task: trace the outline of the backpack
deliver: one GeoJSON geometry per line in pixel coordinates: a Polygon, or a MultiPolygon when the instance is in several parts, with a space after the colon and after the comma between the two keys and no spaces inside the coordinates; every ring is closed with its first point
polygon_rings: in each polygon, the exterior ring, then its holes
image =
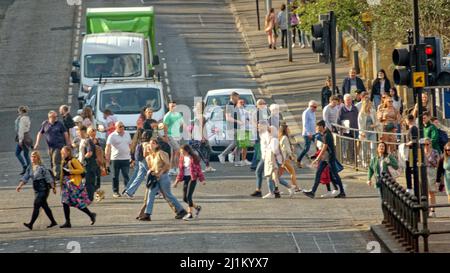
{"type": "Polygon", "coordinates": [[[438,128],[438,136],[439,146],[442,152],[444,150],[444,146],[448,143],[449,140],[447,132],[443,130],[438,128]]]}

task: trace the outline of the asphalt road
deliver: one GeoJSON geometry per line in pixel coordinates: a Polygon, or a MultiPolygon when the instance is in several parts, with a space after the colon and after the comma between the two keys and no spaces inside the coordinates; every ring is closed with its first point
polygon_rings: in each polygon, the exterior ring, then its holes
{"type": "MultiPolygon", "coordinates": [[[[22,223],[28,220],[31,211],[33,194],[30,188],[19,195],[13,191],[18,179],[19,164],[14,157],[14,123],[16,107],[21,104],[29,104],[32,110],[32,131],[36,131],[48,111],[67,102],[68,78],[71,69],[77,8],[68,6],[64,1],[16,1],[11,2],[1,22],[0,39],[0,56],[3,64],[0,68],[0,118],[8,123],[0,142],[0,252],[70,252],[69,242],[76,241],[84,252],[322,252],[368,252],[367,244],[374,240],[368,231],[369,224],[379,221],[380,214],[376,192],[355,180],[347,180],[350,198],[346,200],[311,200],[298,195],[291,200],[285,196],[280,200],[254,199],[248,196],[254,189],[254,174],[247,169],[213,163],[218,172],[207,176],[208,184],[197,189],[195,197],[204,208],[200,220],[190,223],[176,221],[164,201],[158,199],[152,223],[135,222],[134,217],[142,202],[143,186],[138,193],[136,200],[111,199],[110,176],[103,183],[108,196],[105,201],[90,207],[100,215],[95,226],[88,226],[88,219],[76,210],[72,214],[74,227],[70,230],[44,230],[48,220],[41,214],[33,232],[24,229],[22,223]]],[[[115,1],[92,0],[83,2],[83,15],[86,7],[130,6],[155,5],[157,17],[157,41],[165,90],[180,104],[192,105],[194,96],[203,96],[210,88],[252,88],[257,96],[260,85],[249,71],[253,65],[234,23],[233,17],[225,0],[115,1]]],[[[49,201],[59,222],[64,221],[58,197],[52,195],[49,201]]],[[[303,169],[298,182],[306,188],[311,186],[312,170],[303,169]]],[[[181,198],[180,188],[174,193],[181,198]]],[[[83,32],[83,19],[80,26],[83,32]]]]}

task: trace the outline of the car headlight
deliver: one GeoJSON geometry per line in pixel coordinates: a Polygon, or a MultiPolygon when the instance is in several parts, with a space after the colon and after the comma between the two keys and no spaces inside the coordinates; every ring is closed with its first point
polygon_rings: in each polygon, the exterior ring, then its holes
{"type": "Polygon", "coordinates": [[[92,87],[93,86],[89,86],[84,84],[83,85],[82,91],[86,93],[89,93],[91,91],[92,87]]]}

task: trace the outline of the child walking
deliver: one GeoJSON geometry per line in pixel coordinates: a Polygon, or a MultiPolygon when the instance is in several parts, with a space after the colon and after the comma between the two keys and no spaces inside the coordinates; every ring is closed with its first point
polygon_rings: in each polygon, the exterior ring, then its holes
{"type": "Polygon", "coordinates": [[[200,162],[200,158],[193,150],[189,145],[182,145],[181,150],[179,164],[179,173],[174,184],[175,188],[179,182],[184,182],[183,189],[183,199],[189,206],[187,215],[183,219],[187,221],[193,220],[195,216],[197,218],[201,210],[201,206],[194,204],[192,197],[198,180],[204,185],[205,183],[205,178],[201,168],[200,162]],[[193,214],[195,209],[195,215],[193,214]]]}

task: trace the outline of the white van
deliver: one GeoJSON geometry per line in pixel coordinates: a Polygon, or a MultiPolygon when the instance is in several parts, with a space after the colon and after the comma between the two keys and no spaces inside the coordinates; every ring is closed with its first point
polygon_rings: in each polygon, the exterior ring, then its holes
{"type": "Polygon", "coordinates": [[[101,131],[101,125],[105,125],[105,120],[102,112],[107,109],[111,110],[118,121],[122,121],[125,126],[125,130],[133,136],[137,129],[137,122],[141,110],[145,107],[151,107],[153,110],[153,117],[156,121],[161,122],[168,108],[167,103],[167,99],[164,94],[160,83],[151,80],[141,81],[125,80],[127,81],[116,81],[109,83],[99,84],[92,88],[86,99],[86,105],[90,106],[93,110],[99,131],[101,131]]]}
{"type": "MultiPolygon", "coordinates": [[[[87,96],[93,85],[100,80],[140,79],[144,80],[146,78],[153,77],[152,71],[148,71],[148,64],[152,63],[156,64],[160,60],[151,60],[151,56],[149,56],[148,40],[145,39],[143,34],[137,33],[102,33],[86,35],[83,39],[80,60],[80,62],[74,61],[73,65],[80,68],[80,78],[74,81],[79,81],[80,85],[78,96],[81,109],[83,99],[87,96]]],[[[77,77],[74,73],[72,79],[77,77]]]]}

